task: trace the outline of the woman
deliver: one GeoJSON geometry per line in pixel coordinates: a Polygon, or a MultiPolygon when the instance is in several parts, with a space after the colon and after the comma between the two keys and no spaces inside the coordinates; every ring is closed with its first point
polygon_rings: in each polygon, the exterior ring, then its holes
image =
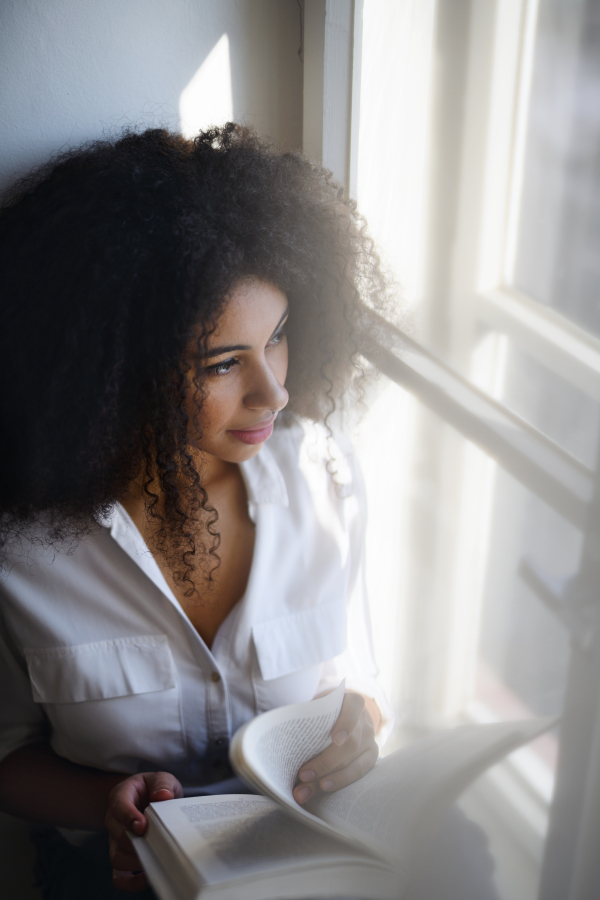
{"type": "MultiPolygon", "coordinates": [[[[328,749],[300,770],[294,796],[302,804],[318,790],[335,790],[362,776],[378,758],[374,734],[387,714],[370,651],[362,572],[364,512],[361,488],[351,453],[334,440],[327,420],[363,375],[355,360],[363,299],[376,308],[384,304],[383,280],[359,219],[324,172],[296,154],[275,152],[247,131],[231,125],[188,141],[159,129],[96,143],[65,154],[23,181],[8,196],[0,218],[0,278],[5,305],[0,367],[4,386],[0,501],[7,573],[2,584],[2,749],[0,802],[7,811],[47,826],[108,831],[115,888],[142,891],[147,884],[125,832],[144,833],[146,803],[180,795],[233,789],[226,748],[236,728],[264,709],[317,696],[347,678],[347,695],[328,749]]],[[[105,894],[92,858],[104,849],[88,834],[77,851],[47,828],[38,834],[46,896],[105,894]]]]}

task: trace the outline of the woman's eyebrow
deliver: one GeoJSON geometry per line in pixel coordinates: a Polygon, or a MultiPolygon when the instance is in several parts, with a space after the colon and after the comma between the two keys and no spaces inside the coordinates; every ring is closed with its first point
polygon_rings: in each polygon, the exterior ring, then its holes
{"type": "MultiPolygon", "coordinates": [[[[201,358],[204,360],[208,359],[227,353],[238,351],[244,351],[252,349],[250,345],[230,345],[212,348],[208,351],[202,354],[201,358]]],[[[270,340],[273,338],[289,314],[289,307],[287,307],[270,336],[270,340]]]]}
{"type": "Polygon", "coordinates": [[[225,346],[213,348],[201,355],[202,360],[207,359],[226,353],[244,350],[249,350],[251,349],[250,345],[231,345],[229,346],[225,346]]]}

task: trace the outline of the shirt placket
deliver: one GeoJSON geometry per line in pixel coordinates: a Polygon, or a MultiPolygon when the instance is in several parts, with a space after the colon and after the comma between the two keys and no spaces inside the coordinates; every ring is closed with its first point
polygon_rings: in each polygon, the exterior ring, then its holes
{"type": "MultiPolygon", "coordinates": [[[[173,594],[134,524],[121,506],[119,511],[111,524],[111,535],[168,600],[172,608],[183,623],[193,658],[198,667],[204,693],[205,735],[201,742],[205,749],[203,754],[198,753],[198,730],[189,725],[189,710],[183,709],[183,720],[189,726],[185,728],[189,759],[188,773],[199,784],[219,781],[231,776],[228,755],[232,725],[231,701],[226,669],[227,663],[220,665],[195,628],[173,594]]],[[[288,500],[284,478],[267,447],[262,449],[262,458],[254,458],[240,466],[247,490],[250,516],[256,522],[257,507],[264,502],[287,506],[288,500]]],[[[249,640],[249,630],[245,639],[249,640]]]]}
{"type": "MultiPolygon", "coordinates": [[[[147,549],[135,526],[130,525],[124,517],[112,527],[112,536],[168,600],[171,607],[182,623],[198,670],[199,689],[204,689],[205,727],[204,753],[199,755],[197,740],[188,741],[188,751],[190,755],[190,777],[200,783],[211,783],[229,777],[228,749],[231,737],[231,723],[229,689],[225,672],[198,633],[170,590],[155,561],[147,549]]],[[[183,713],[184,722],[190,718],[184,706],[183,713]]]]}
{"type": "Polygon", "coordinates": [[[223,671],[219,666],[213,655],[195,631],[197,641],[203,645],[210,668],[206,685],[207,741],[207,752],[204,767],[204,773],[207,780],[213,782],[222,780],[230,776],[231,772],[228,759],[228,754],[231,735],[231,728],[229,694],[227,680],[223,671]]]}
{"type": "MultiPolygon", "coordinates": [[[[190,758],[192,776],[199,784],[216,782],[228,778],[231,774],[228,758],[228,753],[231,736],[231,724],[229,686],[224,668],[220,665],[183,610],[173,597],[168,597],[175,612],[183,622],[190,646],[199,671],[199,681],[203,681],[206,720],[205,718],[206,732],[205,751],[202,757],[190,758]]],[[[191,754],[198,754],[193,740],[189,749],[191,754]]]]}

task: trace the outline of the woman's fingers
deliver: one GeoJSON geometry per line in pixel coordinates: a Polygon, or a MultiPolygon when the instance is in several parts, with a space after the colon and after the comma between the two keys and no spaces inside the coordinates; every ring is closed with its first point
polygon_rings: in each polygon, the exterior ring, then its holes
{"type": "Polygon", "coordinates": [[[130,843],[128,848],[124,848],[116,843],[111,843],[110,848],[110,858],[114,869],[122,871],[132,872],[137,870],[141,870],[142,866],[137,855],[130,843]]]}
{"type": "Polygon", "coordinates": [[[126,835],[127,830],[139,836],[143,835],[148,825],[143,811],[149,803],[184,795],[181,786],[177,779],[168,773],[142,773],[129,777],[114,787],[109,796],[108,806],[105,823],[112,840],[121,852],[133,851],[126,835]]]}
{"type": "MultiPolygon", "coordinates": [[[[138,863],[137,856],[128,836],[126,828],[114,820],[110,821],[108,815],[106,821],[106,825],[109,835],[109,844],[111,860],[117,854],[128,855],[135,864],[129,868],[140,868],[138,863]]],[[[127,868],[124,864],[117,866],[115,860],[112,861],[116,868],[127,868]]]]}
{"type": "Polygon", "coordinates": [[[350,692],[346,692],[340,713],[331,734],[333,743],[338,746],[343,745],[356,727],[362,715],[365,708],[365,701],[361,694],[350,692]]]}
{"type": "Polygon", "coordinates": [[[127,834],[128,830],[139,836],[144,834],[148,823],[142,812],[150,802],[156,802],[183,796],[183,791],[178,780],[169,773],[158,772],[156,773],[141,773],[130,777],[121,782],[110,792],[105,823],[109,833],[110,856],[113,867],[113,883],[118,889],[130,892],[142,891],[148,885],[138,858],[127,834]]]}
{"type": "Polygon", "coordinates": [[[144,773],[144,779],[146,784],[150,802],[156,802],[164,800],[183,797],[183,791],[181,785],[177,779],[169,773],[163,772],[157,772],[155,773],[144,773]]]}
{"type": "Polygon", "coordinates": [[[302,805],[308,801],[313,796],[317,793],[318,789],[316,782],[312,780],[312,782],[297,785],[293,790],[293,795],[296,802],[302,805]]]}
{"type": "Polygon", "coordinates": [[[359,744],[359,751],[346,757],[343,762],[333,757],[330,767],[317,763],[317,758],[310,763],[316,769],[315,776],[311,781],[299,783],[293,790],[293,795],[298,804],[304,804],[314,796],[320,789],[326,792],[335,791],[362,778],[376,763],[380,750],[374,740],[359,744]]]}
{"type": "Polygon", "coordinates": [[[378,757],[378,747],[372,748],[366,750],[346,766],[336,772],[330,773],[320,781],[319,786],[324,792],[329,792],[338,790],[362,778],[366,773],[372,769],[376,762],[378,757]]]}
{"type": "Polygon", "coordinates": [[[369,717],[365,714],[364,718],[360,721],[346,739],[343,745],[330,744],[321,754],[304,764],[299,771],[299,781],[306,783],[314,780],[318,781],[327,774],[345,766],[369,747],[377,747],[374,737],[374,730],[369,717]]]}
{"type": "Polygon", "coordinates": [[[345,766],[369,747],[376,747],[373,726],[366,713],[348,737],[342,746],[330,745],[320,756],[316,765],[316,774],[318,778],[327,773],[345,766]]]}
{"type": "Polygon", "coordinates": [[[149,803],[183,796],[183,792],[179,781],[169,773],[164,772],[142,773],[132,776],[120,783],[110,792],[106,824],[111,832],[114,822],[138,835],[142,835],[146,828],[146,820],[143,811],[149,803]]]}
{"type": "Polygon", "coordinates": [[[149,801],[149,795],[145,781],[142,775],[134,775],[118,784],[111,792],[109,796],[106,823],[109,832],[114,833],[115,828],[128,829],[135,833],[140,835],[144,833],[146,826],[146,820],[141,811],[149,801]]]}
{"type": "Polygon", "coordinates": [[[332,730],[332,743],[321,754],[304,764],[299,772],[299,782],[293,790],[293,796],[299,804],[305,803],[315,795],[319,789],[327,791],[336,790],[357,780],[373,767],[378,757],[378,752],[372,718],[366,710],[364,698],[359,694],[347,693],[340,714],[332,730]]]}

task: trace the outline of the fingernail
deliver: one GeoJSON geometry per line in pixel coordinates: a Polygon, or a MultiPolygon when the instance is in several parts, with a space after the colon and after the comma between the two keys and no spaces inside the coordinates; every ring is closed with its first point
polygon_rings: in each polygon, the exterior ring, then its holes
{"type": "Polygon", "coordinates": [[[299,802],[303,802],[308,799],[311,793],[310,788],[306,787],[302,787],[296,790],[296,798],[299,802]]]}
{"type": "Polygon", "coordinates": [[[141,834],[143,830],[143,823],[139,820],[134,820],[132,824],[132,831],[136,834],[141,835],[141,834]]]}
{"type": "Polygon", "coordinates": [[[327,791],[331,790],[334,786],[334,782],[331,780],[326,780],[322,782],[321,783],[321,789],[327,791]]]}
{"type": "Polygon", "coordinates": [[[332,739],[335,744],[339,746],[343,744],[347,739],[348,735],[346,731],[342,730],[337,732],[333,735],[332,739]]]}
{"type": "Polygon", "coordinates": [[[306,782],[314,780],[316,777],[316,773],[311,770],[304,770],[298,774],[301,781],[306,782]]]}

